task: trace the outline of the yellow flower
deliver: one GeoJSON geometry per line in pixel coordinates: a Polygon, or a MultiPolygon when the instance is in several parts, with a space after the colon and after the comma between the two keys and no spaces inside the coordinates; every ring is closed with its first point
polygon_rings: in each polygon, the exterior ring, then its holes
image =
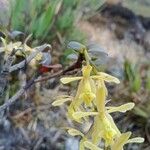
{"type": "Polygon", "coordinates": [[[79,136],[84,137],[84,134],[80,132],[80,131],[73,128],[69,128],[69,127],[65,129],[69,130],[67,132],[72,136],[79,136]]]}
{"type": "MultiPolygon", "coordinates": [[[[114,140],[113,144],[111,145],[110,146],[111,150],[123,150],[123,146],[126,144],[131,143],[142,143],[144,142],[144,138],[138,137],[130,139],[129,139],[131,135],[131,132],[128,132],[120,134],[120,136],[116,137],[114,140]]],[[[88,141],[88,140],[85,135],[78,130],[71,128],[67,128],[69,134],[73,136],[81,136],[82,138],[80,142],[80,150],[85,150],[85,148],[87,148],[91,150],[103,150],[97,146],[97,145],[92,142],[88,141]]],[[[109,128],[109,126],[105,127],[108,128],[109,128]]],[[[106,132],[104,131],[102,130],[102,132],[106,132]]],[[[107,139],[107,135],[106,133],[106,137],[107,139]]],[[[111,134],[111,133],[107,133],[110,134],[111,134]]],[[[109,131],[111,132],[111,130],[109,131]]],[[[109,135],[108,136],[109,138],[109,135]]]]}
{"type": "Polygon", "coordinates": [[[68,101],[70,101],[74,98],[71,96],[66,95],[62,95],[56,98],[58,99],[56,100],[51,104],[54,106],[59,106],[68,101]]]}
{"type": "Polygon", "coordinates": [[[103,150],[92,143],[93,142],[88,141],[88,140],[84,135],[84,134],[80,132],[80,131],[73,128],[67,128],[68,131],[67,132],[72,136],[81,136],[82,140],[81,138],[80,145],[80,150],[85,150],[85,148],[87,148],[91,150],[103,150]]]}
{"type": "Polygon", "coordinates": [[[74,119],[79,120],[81,118],[85,117],[98,115],[98,112],[84,112],[80,111],[78,112],[74,112],[73,114],[73,118],[76,118],[74,119]]]}
{"type": "Polygon", "coordinates": [[[92,143],[88,141],[85,141],[83,142],[84,146],[85,147],[91,150],[104,150],[98,147],[92,143]]]}
{"type": "Polygon", "coordinates": [[[125,113],[126,111],[130,110],[134,107],[135,103],[130,103],[124,104],[120,106],[114,107],[106,106],[106,100],[108,93],[107,89],[105,85],[105,82],[112,82],[117,84],[120,83],[119,79],[103,72],[97,72],[95,68],[93,68],[93,73],[94,71],[95,75],[91,75],[92,70],[92,66],[90,64],[91,60],[86,49],[83,49],[82,53],[84,54],[86,63],[86,66],[83,66],[82,71],[82,76],[76,77],[64,77],[59,80],[64,84],[67,84],[74,81],[80,81],[77,90],[75,97],[65,95],[61,97],[57,100],[52,103],[52,105],[57,106],[62,105],[63,103],[71,100],[71,102],[68,108],[68,115],[71,119],[80,123],[84,120],[85,121],[90,121],[89,116],[92,116],[94,121],[90,128],[86,134],[84,134],[78,130],[71,128],[67,128],[69,134],[73,136],[79,136],[81,137],[79,149],[82,150],[88,149],[93,150],[102,150],[98,145],[100,141],[103,142],[104,140],[104,147],[108,148],[112,150],[123,150],[123,146],[128,143],[132,143],[135,142],[140,143],[144,141],[144,139],[139,137],[137,138],[129,139],[131,135],[131,132],[124,133],[122,134],[117,127],[110,113],[117,112],[125,113]]]}
{"type": "Polygon", "coordinates": [[[116,126],[114,127],[115,124],[111,124],[113,123],[108,119],[110,118],[107,118],[107,115],[102,116],[98,115],[100,116],[96,116],[95,118],[93,127],[92,132],[92,144],[93,142],[96,146],[102,138],[103,140],[104,138],[106,145],[110,145],[112,144],[115,137],[120,133],[118,129],[116,129],[116,126]]]}
{"type": "MultiPolygon", "coordinates": [[[[96,89],[95,80],[99,80],[103,82],[105,81],[108,82],[112,82],[119,83],[119,80],[116,78],[112,76],[102,72],[98,72],[98,74],[96,75],[91,75],[92,67],[93,66],[88,65],[86,66],[84,66],[82,70],[82,75],[84,76],[76,77],[67,77],[61,78],[61,82],[64,84],[65,84],[69,83],[73,81],[80,80],[76,96],[75,97],[70,105],[68,109],[68,113],[69,115],[73,120],[72,114],[77,111],[80,111],[80,107],[83,102],[88,106],[90,106],[92,101],[95,100],[96,96],[96,89]]],[[[107,89],[105,88],[106,93],[107,93],[107,89]]],[[[98,105],[100,104],[95,104],[98,105]]]]}
{"type": "MultiPolygon", "coordinates": [[[[121,134],[119,130],[115,124],[112,117],[111,117],[109,113],[115,112],[117,111],[121,112],[125,112],[133,108],[134,107],[134,103],[129,103],[122,105],[118,107],[106,107],[105,104],[106,104],[107,90],[104,82],[104,78],[102,79],[101,80],[98,76],[97,78],[96,85],[97,83],[96,90],[96,95],[95,104],[99,113],[100,114],[95,117],[94,124],[92,134],[92,141],[94,144],[98,144],[98,142],[100,139],[104,139],[106,143],[106,145],[111,145],[115,142],[114,141],[115,138],[120,136],[121,134]]],[[[112,78],[108,77],[107,80],[111,81],[112,78]]],[[[114,79],[113,80],[114,82],[114,79]]]]}
{"type": "Polygon", "coordinates": [[[144,138],[139,137],[135,138],[129,139],[131,135],[131,132],[125,132],[127,133],[122,133],[115,141],[113,145],[111,146],[111,150],[123,150],[123,146],[128,143],[143,143],[144,142],[144,138]]]}
{"type": "Polygon", "coordinates": [[[120,112],[125,113],[125,112],[130,110],[136,105],[134,103],[130,102],[131,103],[127,103],[120,106],[114,107],[106,107],[106,108],[108,112],[109,113],[116,112],[120,112]]]}
{"type": "Polygon", "coordinates": [[[93,82],[90,76],[91,70],[92,72],[92,68],[89,64],[88,66],[84,66],[82,70],[82,72],[83,76],[81,77],[65,77],[60,79],[60,81],[64,84],[66,84],[73,81],[80,80],[81,80],[79,84],[79,86],[80,92],[78,89],[78,92],[76,93],[78,93],[76,97],[77,97],[79,100],[80,98],[81,104],[83,100],[88,106],[95,97],[95,94],[91,87],[92,82],[93,82]]]}

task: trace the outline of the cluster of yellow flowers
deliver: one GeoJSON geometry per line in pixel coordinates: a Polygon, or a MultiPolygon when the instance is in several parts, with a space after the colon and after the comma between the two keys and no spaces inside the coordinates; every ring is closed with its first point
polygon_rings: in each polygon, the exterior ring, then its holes
{"type": "Polygon", "coordinates": [[[82,76],[78,77],[65,77],[61,78],[61,82],[64,84],[79,80],[80,81],[78,87],[75,97],[65,95],[53,102],[53,106],[58,106],[63,104],[64,102],[71,101],[70,105],[68,108],[68,117],[77,122],[82,123],[89,120],[92,115],[93,119],[93,123],[90,128],[88,132],[85,134],[75,129],[71,128],[67,128],[69,134],[73,136],[77,136],[77,135],[81,136],[80,145],[80,150],[90,149],[91,150],[100,150],[104,149],[104,147],[106,147],[112,150],[123,150],[123,146],[128,143],[140,143],[144,142],[144,139],[140,137],[129,139],[131,135],[131,132],[121,133],[114,122],[113,119],[110,114],[114,112],[125,112],[132,109],[134,107],[134,103],[129,103],[116,107],[108,107],[106,106],[107,102],[106,100],[108,93],[107,89],[105,85],[105,82],[112,82],[117,84],[121,82],[117,79],[117,78],[103,72],[101,72],[95,71],[95,69],[90,62],[90,58],[86,50],[84,50],[84,52],[86,63],[87,64],[82,67],[82,76]],[[102,149],[99,146],[100,142],[104,141],[105,145],[102,149]]]}

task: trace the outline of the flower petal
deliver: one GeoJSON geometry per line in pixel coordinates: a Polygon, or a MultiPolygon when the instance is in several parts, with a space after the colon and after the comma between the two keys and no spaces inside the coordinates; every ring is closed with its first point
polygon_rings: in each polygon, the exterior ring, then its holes
{"type": "Polygon", "coordinates": [[[102,150],[102,149],[90,142],[89,141],[85,141],[84,144],[85,147],[91,150],[102,150]]]}
{"type": "Polygon", "coordinates": [[[120,112],[125,113],[125,112],[130,110],[134,108],[133,107],[136,105],[133,103],[129,103],[116,107],[107,107],[108,111],[108,113],[116,112],[120,112]]]}
{"type": "Polygon", "coordinates": [[[113,129],[116,131],[117,135],[118,136],[122,135],[121,134],[113,119],[111,115],[108,113],[106,113],[106,116],[110,122],[113,129]]]}
{"type": "Polygon", "coordinates": [[[113,127],[109,119],[105,116],[100,116],[100,122],[102,125],[101,124],[102,128],[102,135],[106,143],[106,145],[108,145],[112,144],[113,140],[117,135],[117,133],[115,129],[113,127]]]}
{"type": "Polygon", "coordinates": [[[86,45],[85,47],[84,45],[80,43],[75,41],[70,41],[72,42],[69,42],[67,47],[72,49],[78,52],[82,53],[83,50],[86,49],[86,45]]]}
{"type": "Polygon", "coordinates": [[[117,84],[121,83],[120,82],[119,79],[115,77],[103,72],[99,72],[98,75],[90,76],[94,79],[106,80],[104,81],[108,82],[113,82],[117,84]]]}
{"type": "Polygon", "coordinates": [[[92,141],[93,144],[98,144],[100,140],[102,137],[100,133],[101,133],[102,125],[101,127],[100,121],[97,115],[94,120],[94,123],[92,128],[91,129],[91,134],[90,132],[92,141]]]}
{"type": "Polygon", "coordinates": [[[78,136],[79,135],[83,137],[85,135],[78,130],[71,128],[69,128],[67,132],[72,136],[78,136]]]}
{"type": "Polygon", "coordinates": [[[88,65],[86,67],[85,65],[82,69],[82,73],[84,78],[89,77],[90,77],[90,74],[92,70],[92,66],[88,65]]]}
{"type": "Polygon", "coordinates": [[[84,100],[85,103],[88,107],[90,105],[92,100],[96,97],[94,93],[90,92],[84,92],[86,93],[82,93],[79,98],[84,100]]]}
{"type": "Polygon", "coordinates": [[[83,80],[82,91],[79,97],[80,98],[84,100],[82,101],[84,101],[86,105],[90,105],[92,100],[95,98],[95,93],[92,93],[93,90],[91,88],[91,79],[89,78],[84,78],[83,76],[83,78],[82,82],[83,80]]]}
{"type": "Polygon", "coordinates": [[[55,106],[59,106],[66,102],[71,100],[71,98],[63,98],[65,99],[60,99],[53,102],[52,105],[55,106]]]}
{"type": "Polygon", "coordinates": [[[143,143],[144,142],[144,138],[140,137],[138,137],[130,139],[126,142],[129,143],[143,143]]]}
{"type": "Polygon", "coordinates": [[[73,119],[74,118],[77,120],[81,118],[89,116],[98,115],[98,112],[85,112],[79,111],[81,112],[77,112],[73,113],[72,117],[73,115],[73,119]]]}
{"type": "Polygon", "coordinates": [[[118,139],[117,137],[117,139],[112,146],[112,149],[110,150],[122,150],[124,145],[126,144],[128,140],[131,135],[131,132],[125,132],[127,133],[122,133],[118,139]]]}
{"type": "Polygon", "coordinates": [[[81,80],[83,78],[81,77],[64,77],[59,80],[64,84],[66,84],[77,80],[81,80]]]}
{"type": "Polygon", "coordinates": [[[95,103],[99,112],[104,112],[105,110],[105,102],[107,94],[107,91],[105,86],[104,81],[99,81],[98,79],[97,84],[96,96],[95,103]]]}

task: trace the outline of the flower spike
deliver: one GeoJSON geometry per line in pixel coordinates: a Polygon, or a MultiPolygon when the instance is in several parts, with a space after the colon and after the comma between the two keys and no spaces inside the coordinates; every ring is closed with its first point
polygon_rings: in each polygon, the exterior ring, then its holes
{"type": "Polygon", "coordinates": [[[88,52],[85,47],[79,43],[73,42],[69,44],[76,50],[80,51],[84,57],[86,64],[85,66],[82,66],[82,76],[74,77],[64,77],[59,80],[64,84],[67,84],[74,81],[79,81],[77,91],[74,97],[70,96],[62,96],[57,100],[52,103],[53,106],[59,106],[68,101],[71,101],[70,105],[69,105],[67,114],[69,118],[81,124],[88,122],[92,125],[85,134],[81,131],[71,128],[67,128],[69,134],[73,136],[81,136],[80,144],[79,146],[79,150],[83,150],[87,149],[94,150],[102,150],[108,148],[111,150],[123,150],[124,145],[128,143],[140,143],[144,142],[144,139],[140,137],[129,139],[131,135],[131,132],[121,133],[114,121],[110,113],[116,112],[120,112],[124,113],[132,109],[136,105],[131,102],[116,107],[112,106],[107,106],[107,100],[108,92],[106,87],[105,82],[118,84],[120,83],[119,79],[113,76],[103,72],[98,72],[97,67],[92,64],[92,60],[88,52]],[[98,143],[103,143],[104,146],[100,148],[98,143]]]}

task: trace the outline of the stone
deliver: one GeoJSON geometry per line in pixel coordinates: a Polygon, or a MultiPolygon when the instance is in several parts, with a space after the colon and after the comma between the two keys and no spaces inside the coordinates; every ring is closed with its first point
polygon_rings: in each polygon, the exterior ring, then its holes
{"type": "Polygon", "coordinates": [[[8,26],[10,18],[10,5],[9,0],[0,0],[0,27],[4,27],[8,26]]]}

